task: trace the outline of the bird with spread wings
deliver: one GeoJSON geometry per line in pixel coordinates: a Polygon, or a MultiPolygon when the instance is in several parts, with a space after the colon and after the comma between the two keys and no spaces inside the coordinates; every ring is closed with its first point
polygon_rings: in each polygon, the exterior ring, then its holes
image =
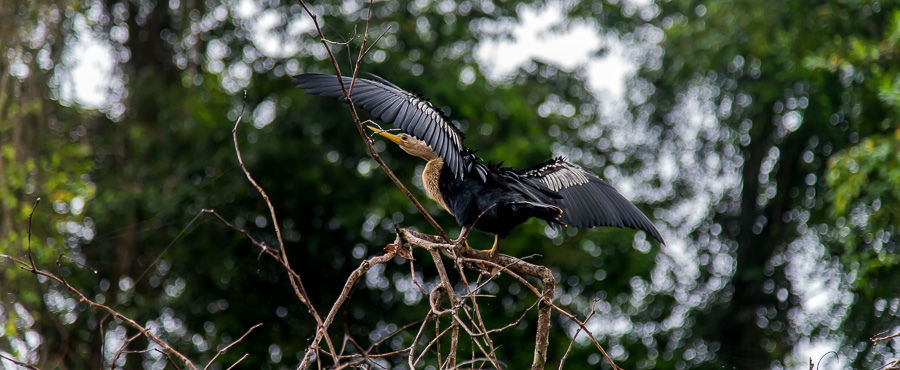
{"type": "MultiPolygon", "coordinates": [[[[500,239],[508,235],[513,228],[532,217],[542,219],[552,226],[572,226],[580,228],[589,228],[601,226],[638,229],[646,232],[654,239],[664,244],[663,238],[655,226],[641,211],[614,188],[594,174],[560,156],[523,170],[497,165],[485,165],[463,143],[464,135],[456,125],[438,108],[422,96],[408,92],[382,78],[370,74],[371,79],[356,78],[351,99],[355,105],[370,113],[375,119],[392,124],[402,132],[397,135],[370,127],[374,131],[396,144],[404,151],[428,161],[421,176],[427,194],[456,219],[465,230],[473,228],[494,234],[495,238],[491,253],[495,253],[500,239]]],[[[310,94],[345,101],[344,91],[337,76],[309,73],[293,76],[298,88],[304,89],[310,94]]],[[[344,88],[349,89],[352,79],[342,76],[344,88]]]]}

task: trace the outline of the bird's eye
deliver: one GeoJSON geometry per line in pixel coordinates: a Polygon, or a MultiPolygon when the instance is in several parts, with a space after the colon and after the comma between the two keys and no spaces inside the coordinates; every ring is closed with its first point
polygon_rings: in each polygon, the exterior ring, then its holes
{"type": "Polygon", "coordinates": [[[401,140],[402,140],[406,141],[408,138],[408,136],[406,135],[402,135],[400,136],[401,140]]]}

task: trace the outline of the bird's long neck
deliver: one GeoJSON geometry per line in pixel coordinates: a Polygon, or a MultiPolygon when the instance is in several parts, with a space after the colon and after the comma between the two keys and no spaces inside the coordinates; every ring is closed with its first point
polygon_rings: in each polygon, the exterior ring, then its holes
{"type": "Polygon", "coordinates": [[[453,213],[449,208],[445,202],[439,188],[439,182],[444,164],[443,160],[439,157],[435,156],[435,158],[428,160],[428,161],[422,174],[422,178],[425,189],[428,195],[434,200],[443,208],[452,215],[453,213]]]}
{"type": "MultiPolygon", "coordinates": [[[[412,154],[420,157],[430,162],[437,159],[439,160],[441,158],[433,151],[429,148],[421,150],[421,152],[411,153],[412,154]]],[[[440,162],[443,163],[443,161],[440,162]]]]}

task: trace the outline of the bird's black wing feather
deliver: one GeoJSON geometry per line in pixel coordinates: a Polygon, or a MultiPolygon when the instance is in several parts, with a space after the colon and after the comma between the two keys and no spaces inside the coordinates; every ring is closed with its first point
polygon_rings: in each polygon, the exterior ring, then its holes
{"type": "Polygon", "coordinates": [[[564,158],[560,157],[521,171],[516,171],[521,183],[530,185],[533,189],[546,189],[559,195],[558,197],[547,196],[547,191],[530,192],[532,196],[537,196],[536,200],[557,206],[564,211],[559,221],[567,225],[582,228],[605,226],[624,227],[643,230],[656,240],[664,244],[662,236],[649,219],[633,204],[621,195],[617,190],[594,174],[568,161],[564,158]]]}
{"type": "MultiPolygon", "coordinates": [[[[463,134],[454,123],[447,118],[441,110],[422,97],[408,92],[377,76],[369,74],[372,80],[357,78],[355,84],[352,98],[355,105],[372,114],[374,118],[393,124],[399,129],[424,141],[440,156],[456,178],[462,178],[467,172],[468,162],[472,156],[467,156],[463,143],[463,134]]],[[[310,94],[344,101],[344,95],[337,77],[332,75],[310,73],[293,76],[298,88],[305,89],[310,94]]],[[[351,77],[343,77],[343,83],[346,89],[350,89],[351,77]]]]}

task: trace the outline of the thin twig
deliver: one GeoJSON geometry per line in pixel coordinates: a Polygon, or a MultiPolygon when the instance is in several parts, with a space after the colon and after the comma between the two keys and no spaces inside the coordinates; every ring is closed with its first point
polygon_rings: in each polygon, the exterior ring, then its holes
{"type": "Polygon", "coordinates": [[[578,320],[578,318],[572,314],[554,304],[551,303],[550,306],[577,324],[589,337],[614,370],[621,369],[614,362],[611,358],[599,343],[591,332],[590,332],[582,321],[578,320]]]}
{"type": "MultiPolygon", "coordinates": [[[[576,332],[571,341],[566,351],[560,360],[559,369],[562,370],[565,361],[572,349],[575,341],[582,330],[580,327],[576,332]]],[[[591,310],[589,314],[584,321],[586,324],[593,317],[595,313],[596,305],[599,301],[596,297],[592,302],[591,310]]]]}
{"type": "Polygon", "coordinates": [[[376,362],[369,356],[368,351],[364,350],[360,344],[354,339],[350,335],[346,336],[346,337],[349,342],[354,346],[362,357],[364,363],[368,364],[372,364],[380,368],[384,369],[385,368],[376,362]]]}
{"type": "Polygon", "coordinates": [[[217,358],[233,346],[240,342],[255,329],[263,325],[262,323],[258,323],[252,327],[247,330],[242,336],[235,341],[229,344],[225,347],[218,351],[216,355],[212,358],[204,368],[204,370],[208,369],[214,362],[217,358]]]}
{"type": "Polygon", "coordinates": [[[110,370],[114,369],[116,365],[116,363],[121,354],[126,351],[127,346],[133,341],[142,335],[142,333],[138,332],[133,336],[129,338],[125,341],[117,352],[110,364],[110,370]]]}
{"type": "MultiPolygon", "coordinates": [[[[365,354],[366,357],[373,358],[381,358],[388,357],[409,352],[410,348],[408,347],[403,349],[389,352],[385,353],[375,354],[365,354]]],[[[338,358],[343,359],[351,359],[360,357],[365,355],[361,354],[351,354],[347,355],[342,355],[338,358]]]]}
{"type": "Polygon", "coordinates": [[[423,322],[425,320],[418,320],[413,322],[409,323],[386,335],[370,345],[366,351],[367,352],[371,352],[375,348],[376,348],[387,340],[395,336],[405,330],[411,327],[423,322]]]}
{"type": "Polygon", "coordinates": [[[894,334],[882,337],[877,337],[869,339],[874,343],[876,343],[888,340],[894,338],[900,337],[900,332],[894,334]]]}
{"type": "MultiPolygon", "coordinates": [[[[248,170],[245,165],[239,148],[237,131],[243,116],[246,105],[242,103],[241,112],[236,120],[232,133],[237,158],[239,162],[240,166],[248,180],[254,187],[261,194],[267,205],[279,245],[280,259],[283,265],[288,272],[290,282],[295,293],[313,316],[317,322],[318,326],[321,327],[323,322],[320,316],[310,300],[300,277],[298,274],[292,272],[293,270],[290,266],[278,220],[275,210],[268,195],[261,186],[257,183],[248,170]]],[[[326,337],[326,342],[329,347],[329,352],[336,363],[337,361],[337,355],[334,350],[330,337],[326,337]]]]}
{"type": "Polygon", "coordinates": [[[500,332],[509,328],[517,326],[534,307],[538,305],[542,300],[538,299],[527,309],[523,311],[523,313],[517,319],[510,323],[502,327],[497,328],[489,330],[485,333],[488,334],[498,332],[500,332]]]}
{"type": "MultiPolygon", "coordinates": [[[[12,362],[17,365],[23,367],[24,367],[30,370],[38,370],[40,369],[32,365],[22,362],[18,361],[0,354],[0,359],[3,359],[12,362]]],[[[3,362],[1,361],[0,361],[1,364],[3,362]]]]}
{"type": "Polygon", "coordinates": [[[489,358],[475,358],[461,362],[457,365],[459,369],[466,365],[469,365],[481,362],[482,363],[486,363],[491,362],[493,361],[489,358]]]}
{"type": "Polygon", "coordinates": [[[230,370],[232,369],[249,356],[249,353],[245,353],[242,357],[230,366],[226,369],[228,370],[230,370]]]}
{"type": "Polygon", "coordinates": [[[421,355],[409,366],[412,368],[421,360],[424,355],[432,345],[439,341],[440,338],[453,328],[452,326],[445,329],[433,338],[423,349],[421,355]]]}
{"type": "MultiPolygon", "coordinates": [[[[363,54],[363,57],[368,54],[371,50],[380,40],[392,27],[389,25],[376,39],[363,54]]],[[[370,5],[371,7],[371,3],[370,1],[370,5]]]]}
{"type": "Polygon", "coordinates": [[[437,317],[430,311],[426,316],[421,325],[408,350],[408,364],[410,368],[414,370],[415,366],[414,358],[417,345],[425,330],[426,326],[430,319],[435,318],[437,321],[437,317]]]}
{"type": "Polygon", "coordinates": [[[174,366],[176,370],[181,370],[180,368],[168,352],[166,352],[158,351],[164,354],[166,356],[168,363],[170,363],[174,366]]]}
{"type": "MultiPolygon", "coordinates": [[[[459,274],[463,281],[463,284],[466,288],[474,309],[476,320],[472,320],[473,322],[480,331],[479,335],[483,335],[485,341],[490,351],[484,354],[491,360],[491,362],[496,368],[500,368],[499,362],[496,358],[496,350],[488,333],[481,314],[474,291],[471,289],[461,265],[457,262],[455,266],[459,274]]],[[[477,339],[473,336],[472,340],[477,343],[477,339]]]]}
{"type": "MultiPolygon", "coordinates": [[[[395,355],[410,352],[410,346],[404,349],[378,354],[370,354],[370,352],[388,339],[393,337],[411,327],[419,324],[426,320],[419,320],[407,324],[388,334],[372,344],[360,354],[341,355],[339,358],[344,359],[350,359],[362,356],[373,358],[389,357],[395,355]]],[[[352,340],[348,334],[347,339],[352,340]]]]}

